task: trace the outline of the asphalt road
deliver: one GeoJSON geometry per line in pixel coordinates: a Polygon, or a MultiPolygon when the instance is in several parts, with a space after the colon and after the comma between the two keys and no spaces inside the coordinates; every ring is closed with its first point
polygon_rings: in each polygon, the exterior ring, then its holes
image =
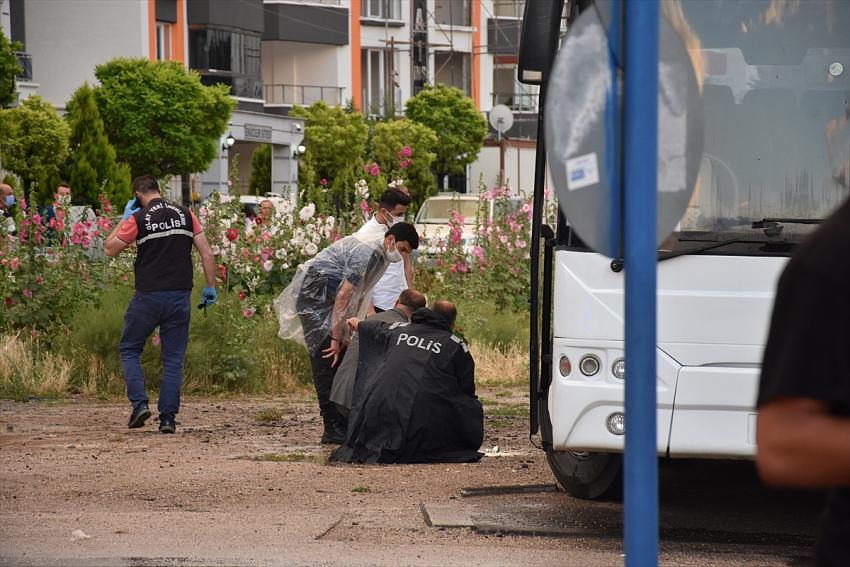
{"type": "MultiPolygon", "coordinates": [[[[463,496],[463,488],[518,485],[551,485],[554,481],[543,455],[528,443],[519,393],[484,391],[488,454],[478,464],[382,466],[326,465],[328,447],[317,444],[320,422],[314,402],[306,398],[275,399],[185,399],[177,435],[158,435],[155,422],[141,430],[126,430],[126,405],[81,399],[61,402],[0,403],[0,565],[256,566],[267,565],[622,565],[621,502],[581,502],[560,491],[463,496]],[[458,527],[428,527],[422,513],[429,508],[458,527]]],[[[661,561],[662,565],[805,565],[815,534],[822,494],[769,491],[760,485],[749,462],[686,461],[661,463],[661,561]]]]}

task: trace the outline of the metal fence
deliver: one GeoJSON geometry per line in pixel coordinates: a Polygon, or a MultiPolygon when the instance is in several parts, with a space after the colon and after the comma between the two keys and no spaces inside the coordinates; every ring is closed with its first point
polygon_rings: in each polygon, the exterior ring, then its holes
{"type": "Polygon", "coordinates": [[[308,106],[320,100],[330,105],[340,105],[344,103],[343,95],[344,87],[308,85],[268,84],[262,86],[266,104],[292,105],[296,104],[308,106]]]}

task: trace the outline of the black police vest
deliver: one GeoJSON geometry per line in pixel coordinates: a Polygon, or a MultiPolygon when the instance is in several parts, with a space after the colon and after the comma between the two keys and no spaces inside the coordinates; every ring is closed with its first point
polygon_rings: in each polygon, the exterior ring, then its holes
{"type": "Polygon", "coordinates": [[[193,286],[193,268],[191,251],[194,237],[192,217],[188,208],[156,198],[134,216],[139,231],[136,238],[137,252],[134,269],[136,290],[142,292],[191,290],[193,286]]]}

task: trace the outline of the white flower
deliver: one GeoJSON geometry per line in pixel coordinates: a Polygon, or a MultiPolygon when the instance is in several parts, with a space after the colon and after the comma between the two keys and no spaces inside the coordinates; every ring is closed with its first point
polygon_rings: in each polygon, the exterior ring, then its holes
{"type": "Polygon", "coordinates": [[[266,260],[263,264],[263,270],[267,272],[271,271],[273,267],[273,262],[270,260],[266,260]]]}
{"type": "Polygon", "coordinates": [[[275,256],[277,259],[285,259],[287,256],[286,250],[282,248],[277,250],[276,249],[275,256]]]}
{"type": "Polygon", "coordinates": [[[305,255],[312,257],[313,256],[318,252],[318,246],[314,243],[310,242],[304,247],[304,251],[305,255]]]}
{"type": "Polygon", "coordinates": [[[306,221],[313,217],[315,213],[315,204],[311,203],[302,208],[300,211],[299,216],[302,221],[306,221]]]}
{"type": "Polygon", "coordinates": [[[396,181],[394,180],[390,182],[389,181],[388,186],[390,188],[396,188],[396,181]]]}
{"type": "Polygon", "coordinates": [[[290,266],[290,264],[285,262],[282,265],[282,269],[288,269],[290,266]]]}
{"type": "Polygon", "coordinates": [[[212,252],[215,256],[219,256],[221,253],[221,248],[217,246],[212,246],[211,248],[212,252]]]}

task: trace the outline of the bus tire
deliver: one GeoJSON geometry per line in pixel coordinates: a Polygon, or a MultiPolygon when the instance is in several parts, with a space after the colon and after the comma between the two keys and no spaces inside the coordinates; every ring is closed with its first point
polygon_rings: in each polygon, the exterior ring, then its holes
{"type": "Polygon", "coordinates": [[[562,487],[571,495],[577,498],[591,500],[605,500],[620,499],[622,495],[622,455],[607,453],[583,453],[567,451],[562,452],[549,449],[546,454],[549,465],[554,475],[562,487]]]}

